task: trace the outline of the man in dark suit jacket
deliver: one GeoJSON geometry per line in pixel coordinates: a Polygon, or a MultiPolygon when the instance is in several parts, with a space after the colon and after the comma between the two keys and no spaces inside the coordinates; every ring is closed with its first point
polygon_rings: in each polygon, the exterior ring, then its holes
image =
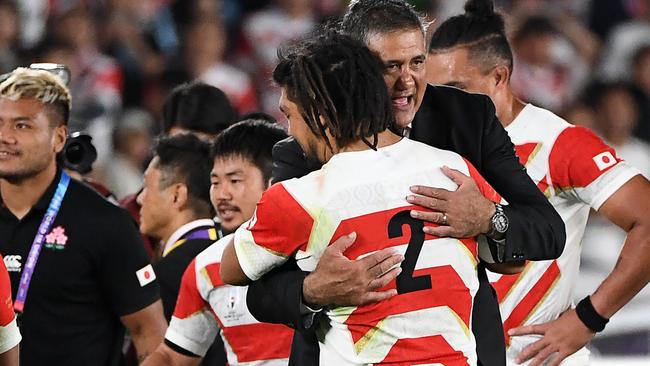
{"type": "MultiPolygon", "coordinates": [[[[497,262],[550,259],[560,256],[565,242],[564,225],[560,217],[528,177],[514,153],[514,148],[507,134],[495,116],[494,106],[486,96],[466,93],[451,87],[426,85],[424,78],[425,47],[423,25],[412,8],[401,0],[361,0],[352,4],[342,23],[345,32],[359,37],[386,62],[385,79],[392,97],[397,123],[410,138],[440,148],[458,152],[470,161],[486,179],[509,203],[500,214],[506,215],[509,224],[505,232],[496,230],[494,220],[498,216],[493,205],[485,202],[468,178],[453,172],[448,173],[460,186],[456,192],[420,188],[409,202],[420,204],[441,212],[418,217],[441,224],[434,235],[461,237],[487,233],[491,255],[497,262]]],[[[377,253],[370,262],[377,265],[370,269],[367,260],[362,263],[349,261],[341,254],[350,243],[344,240],[333,243],[324,254],[315,271],[310,274],[297,270],[294,262],[270,273],[249,287],[248,306],[254,316],[261,321],[288,324],[296,329],[290,365],[318,365],[318,348],[312,325],[319,313],[310,309],[330,304],[355,305],[380,300],[390,295],[374,291],[393,278],[382,278],[381,274],[395,262],[388,253],[377,253]]],[[[484,268],[481,264],[478,270],[481,286],[475,298],[473,325],[479,360],[484,365],[505,365],[505,346],[497,301],[486,277],[484,268]]],[[[286,140],[274,148],[274,176],[276,181],[304,175],[320,166],[306,160],[296,141],[286,140]]]]}

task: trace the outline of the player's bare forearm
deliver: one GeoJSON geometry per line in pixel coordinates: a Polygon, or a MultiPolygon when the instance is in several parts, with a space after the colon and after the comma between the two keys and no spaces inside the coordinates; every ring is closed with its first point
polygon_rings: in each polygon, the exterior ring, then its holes
{"type": "Polygon", "coordinates": [[[19,364],[19,345],[16,345],[16,346],[1,354],[0,355],[0,366],[18,366],[19,364]]]}
{"type": "Polygon", "coordinates": [[[639,175],[632,179],[622,187],[598,210],[616,224],[628,232],[627,238],[620,253],[616,266],[591,297],[592,304],[597,312],[605,318],[609,318],[613,315],[635,296],[650,280],[650,218],[647,214],[650,210],[650,182],[646,179],[639,175]]]}
{"type": "Polygon", "coordinates": [[[138,356],[139,363],[141,362],[154,352],[158,346],[162,343],[167,325],[163,313],[162,302],[159,300],[152,304],[134,313],[126,315],[121,317],[121,321],[125,325],[132,337],[138,356]]]}
{"type": "Polygon", "coordinates": [[[242,269],[238,259],[234,244],[234,240],[231,240],[224,250],[220,267],[220,276],[224,283],[237,286],[244,286],[250,283],[251,281],[246,275],[242,269]]]}
{"type": "Polygon", "coordinates": [[[157,348],[141,365],[144,366],[197,366],[200,362],[201,358],[197,357],[191,357],[183,355],[173,350],[162,342],[157,348]]]}

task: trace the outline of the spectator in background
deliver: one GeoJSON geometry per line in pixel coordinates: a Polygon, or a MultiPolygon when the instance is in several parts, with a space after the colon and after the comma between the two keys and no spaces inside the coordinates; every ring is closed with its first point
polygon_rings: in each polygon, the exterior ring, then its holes
{"type": "MultiPolygon", "coordinates": [[[[637,90],[637,101],[639,108],[639,117],[636,131],[636,135],[650,144],[650,42],[649,44],[637,50],[633,58],[633,82],[637,90]]],[[[650,156],[646,159],[650,160],[650,156]]]]}
{"type": "Polygon", "coordinates": [[[112,59],[100,52],[98,41],[98,31],[95,20],[92,15],[86,8],[79,6],[65,12],[53,19],[51,31],[54,38],[69,44],[73,52],[71,63],[65,63],[71,70],[71,80],[70,87],[75,103],[71,111],[70,122],[70,128],[74,131],[86,130],[93,138],[98,151],[98,164],[101,165],[111,158],[111,139],[114,123],[121,110],[121,100],[123,76],[118,64],[112,59]]]}
{"type": "Polygon", "coordinates": [[[597,55],[597,43],[591,34],[580,26],[577,22],[567,17],[563,18],[561,27],[556,26],[550,18],[535,15],[526,17],[514,34],[512,43],[517,66],[514,70],[512,76],[512,86],[516,94],[524,100],[557,112],[562,110],[572,103],[587,80],[591,64],[597,55]]]}
{"type": "Polygon", "coordinates": [[[160,259],[154,266],[161,288],[161,297],[167,320],[171,320],[183,273],[193,258],[219,238],[213,221],[214,211],[211,204],[209,192],[210,188],[209,176],[212,166],[210,158],[210,145],[190,133],[169,137],[163,136],[158,141],[155,148],[155,154],[145,173],[144,186],[137,199],[140,204],[140,233],[159,239],[163,244],[157,254],[160,259]]]}
{"type": "Polygon", "coordinates": [[[113,132],[113,140],[114,154],[112,158],[103,165],[103,177],[109,189],[120,199],[131,194],[137,193],[142,185],[143,173],[146,162],[150,155],[152,119],[147,113],[141,110],[132,109],[125,112],[113,132]]]}
{"type": "Polygon", "coordinates": [[[606,83],[597,87],[594,98],[595,102],[594,109],[595,113],[596,131],[601,134],[604,140],[625,160],[642,171],[645,176],[650,177],[650,144],[639,139],[633,135],[639,115],[639,109],[631,87],[624,83],[606,83]]]}
{"type": "Polygon", "coordinates": [[[221,22],[214,18],[201,18],[190,25],[186,34],[185,63],[192,78],[221,89],[228,96],[236,110],[241,114],[251,112],[257,109],[257,97],[255,87],[248,75],[237,68],[225,62],[224,58],[226,53],[227,41],[226,33],[221,22]]]}
{"type": "Polygon", "coordinates": [[[638,0],[636,1],[627,1],[630,5],[635,3],[639,5],[628,11],[632,15],[632,19],[618,25],[612,29],[607,38],[601,54],[601,60],[598,71],[599,76],[605,80],[609,81],[618,80],[629,80],[632,76],[630,72],[632,64],[632,59],[636,50],[643,46],[650,45],[650,0],[638,0]]]}
{"type": "Polygon", "coordinates": [[[18,9],[14,3],[10,0],[2,0],[0,3],[0,73],[5,73],[14,69],[18,63],[18,58],[16,52],[16,45],[19,26],[19,16],[18,9]]]}
{"type": "MultiPolygon", "coordinates": [[[[193,133],[205,140],[213,138],[220,132],[232,124],[236,119],[236,113],[225,94],[217,88],[201,83],[196,82],[181,85],[175,88],[167,98],[163,106],[161,133],[165,135],[175,135],[183,133],[193,133]]],[[[129,211],[138,224],[140,223],[140,205],[136,202],[137,193],[121,199],[120,204],[129,211]]],[[[145,248],[152,257],[154,253],[155,241],[145,236],[144,238],[145,248]]]]}
{"type": "Polygon", "coordinates": [[[315,29],[316,23],[311,0],[273,0],[269,7],[252,14],[243,22],[242,33],[247,49],[247,55],[253,60],[255,77],[260,95],[260,103],[263,110],[279,119],[283,116],[278,113],[277,107],[281,91],[270,83],[271,73],[277,62],[277,48],[288,40],[300,38],[315,29]]]}

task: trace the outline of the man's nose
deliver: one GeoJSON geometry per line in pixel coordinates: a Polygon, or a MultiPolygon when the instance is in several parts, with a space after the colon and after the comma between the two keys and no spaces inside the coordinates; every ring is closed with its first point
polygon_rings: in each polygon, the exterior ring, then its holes
{"type": "Polygon", "coordinates": [[[14,133],[13,133],[11,128],[4,123],[0,123],[0,142],[7,144],[12,144],[16,143],[16,141],[14,133]]]}
{"type": "Polygon", "coordinates": [[[397,83],[397,85],[401,91],[412,87],[415,85],[415,80],[412,73],[411,72],[408,68],[403,68],[400,73],[397,83]]]}

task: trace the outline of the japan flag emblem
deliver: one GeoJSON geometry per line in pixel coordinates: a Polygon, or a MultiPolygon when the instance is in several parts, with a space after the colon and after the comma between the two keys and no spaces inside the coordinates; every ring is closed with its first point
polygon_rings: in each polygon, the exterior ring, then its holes
{"type": "Polygon", "coordinates": [[[604,152],[597,155],[592,158],[595,163],[600,171],[603,171],[608,168],[616,164],[617,162],[615,158],[611,152],[607,151],[604,152]]]}
{"type": "Polygon", "coordinates": [[[150,264],[135,272],[141,287],[143,287],[152,282],[156,279],[156,276],[152,266],[150,264]]]}

